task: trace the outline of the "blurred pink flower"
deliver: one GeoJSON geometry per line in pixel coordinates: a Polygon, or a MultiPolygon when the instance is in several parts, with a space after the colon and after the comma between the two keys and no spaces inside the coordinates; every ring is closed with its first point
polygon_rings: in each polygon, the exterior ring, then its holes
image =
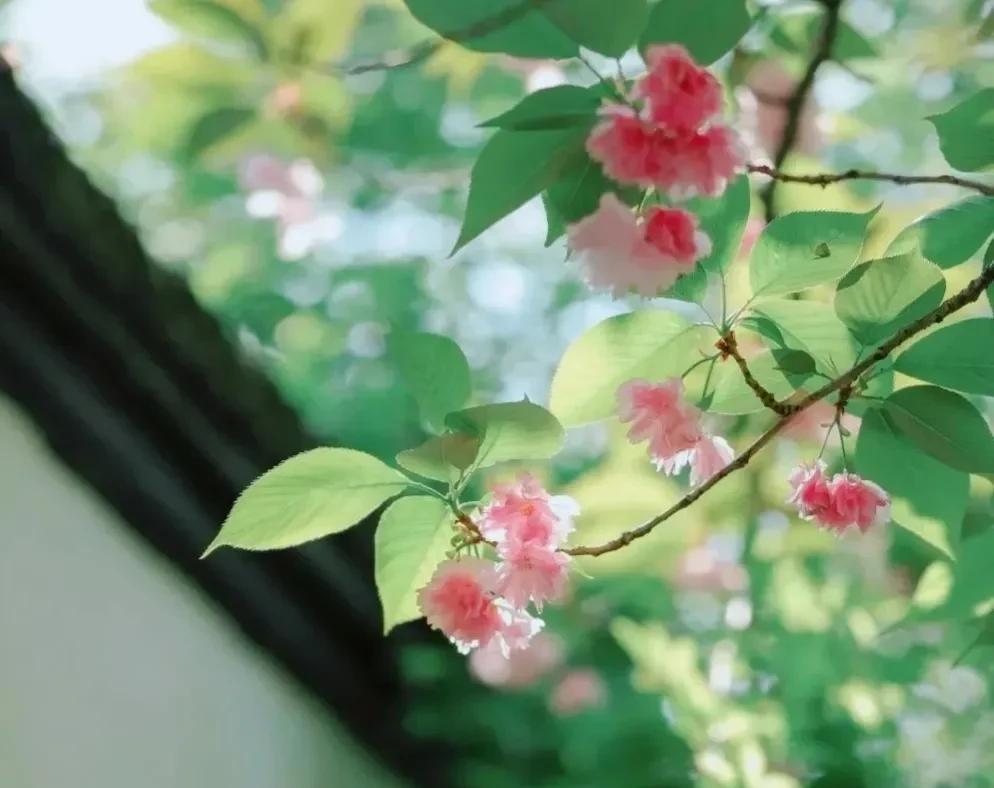
{"type": "Polygon", "coordinates": [[[510,539],[517,543],[535,543],[550,547],[559,547],[573,528],[573,519],[579,510],[574,501],[566,496],[550,496],[532,475],[526,473],[519,475],[514,483],[494,486],[492,501],[481,510],[478,525],[481,532],[486,538],[499,544],[510,539]]]}
{"type": "Polygon", "coordinates": [[[563,662],[563,648],[562,641],[554,635],[541,631],[533,637],[527,648],[511,650],[505,655],[496,641],[474,651],[469,658],[469,668],[472,675],[479,681],[490,686],[508,689],[515,689],[530,686],[563,662]]]}
{"type": "Polygon", "coordinates": [[[592,287],[608,289],[618,297],[632,289],[646,297],[652,297],[670,288],[679,276],[693,270],[696,262],[710,252],[710,239],[698,229],[696,217],[683,210],[655,208],[647,212],[645,224],[640,224],[637,215],[612,193],[602,195],[598,210],[568,228],[569,245],[578,256],[588,282],[592,287]]]}
{"type": "Polygon", "coordinates": [[[607,696],[607,689],[599,674],[591,668],[579,668],[568,671],[551,692],[548,702],[550,710],[560,716],[572,716],[592,707],[603,705],[607,696]]]}
{"type": "Polygon", "coordinates": [[[443,631],[462,653],[467,653],[474,648],[487,645],[502,628],[505,623],[495,602],[496,576],[494,563],[482,559],[469,557],[441,562],[429,582],[418,594],[419,605],[430,627],[443,631]]]}
{"type": "Polygon", "coordinates": [[[651,46],[646,53],[648,72],[635,87],[634,93],[636,97],[645,99],[644,118],[675,133],[695,131],[720,112],[722,104],[721,86],[708,70],[697,65],[685,48],[677,44],[651,46]]]}
{"type": "Polygon", "coordinates": [[[563,594],[568,578],[570,556],[553,547],[534,542],[522,542],[512,538],[498,545],[498,553],[502,559],[498,567],[498,591],[514,608],[523,608],[531,601],[540,612],[545,601],[557,601],[563,594]]]}
{"type": "Polygon", "coordinates": [[[793,472],[789,480],[793,490],[788,502],[796,505],[802,519],[813,520],[828,529],[840,533],[853,526],[864,533],[871,526],[887,523],[890,518],[890,498],[879,486],[852,473],[846,472],[838,473],[830,479],[825,475],[826,465],[819,460],[810,465],[802,465],[793,472]]]}

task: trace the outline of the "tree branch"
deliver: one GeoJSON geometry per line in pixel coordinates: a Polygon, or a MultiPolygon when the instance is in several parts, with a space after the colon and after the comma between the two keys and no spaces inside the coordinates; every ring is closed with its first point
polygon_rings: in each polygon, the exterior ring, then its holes
{"type": "Polygon", "coordinates": [[[994,196],[994,186],[977,181],[948,174],[934,175],[908,175],[851,169],[837,173],[824,173],[804,175],[785,173],[768,165],[748,164],[746,168],[748,172],[767,176],[776,181],[809,184],[823,187],[839,182],[851,180],[869,180],[890,182],[900,185],[923,184],[945,184],[973,190],[989,196],[994,196]]]}
{"type": "Polygon", "coordinates": [[[792,415],[796,410],[794,406],[786,403],[782,403],[753,376],[744,357],[739,350],[734,332],[730,331],[716,343],[717,349],[721,352],[723,360],[728,357],[732,357],[738,366],[745,381],[765,407],[784,417],[792,415]]]}
{"type": "MultiPolygon", "coordinates": [[[[818,69],[831,55],[839,29],[839,16],[842,0],[821,0],[825,12],[813,55],[804,74],[786,103],[787,115],[781,140],[773,158],[774,168],[779,169],[787,158],[797,139],[800,128],[802,113],[814,83],[818,69]]],[[[777,180],[772,180],[760,195],[767,220],[773,219],[773,203],[777,180]]]]}
{"type": "MultiPolygon", "coordinates": [[[[802,411],[837,391],[850,391],[863,374],[885,358],[894,350],[913,336],[931,326],[940,323],[948,316],[978,299],[987,287],[994,283],[994,265],[991,265],[959,292],[942,303],[939,307],[895,333],[866,358],[841,375],[795,403],[790,415],[802,411]]],[[[656,527],[692,504],[725,478],[748,465],[752,458],[790,423],[789,415],[780,419],[725,468],[685,496],[667,510],[638,526],[601,545],[574,547],[563,551],[574,556],[586,555],[597,556],[620,549],[652,532],[656,527]]]]}

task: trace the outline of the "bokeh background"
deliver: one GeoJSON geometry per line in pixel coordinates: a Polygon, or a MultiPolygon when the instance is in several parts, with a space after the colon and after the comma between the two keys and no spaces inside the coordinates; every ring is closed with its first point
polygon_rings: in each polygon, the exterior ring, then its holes
{"type": "MultiPolygon", "coordinates": [[[[552,371],[566,346],[592,324],[637,304],[587,292],[561,241],[546,247],[543,204],[532,201],[452,257],[471,166],[488,133],[476,124],[508,108],[527,92],[568,81],[589,85],[590,67],[577,62],[526,61],[443,44],[409,67],[380,68],[432,36],[397,0],[90,0],[9,0],[0,7],[3,58],[75,163],[111,198],[158,268],[182,278],[199,308],[217,319],[232,356],[269,379],[312,440],[369,451],[387,460],[420,441],[424,431],[384,341],[392,329],[422,329],[449,335],[463,348],[474,370],[474,400],[547,399],[552,371]]],[[[889,631],[924,576],[942,584],[941,556],[903,532],[881,530],[861,539],[834,539],[785,513],[787,470],[818,451],[829,415],[815,413],[758,462],[632,549],[584,563],[568,603],[551,610],[541,658],[516,667],[468,663],[435,638],[405,631],[389,640],[397,665],[395,724],[412,741],[429,743],[456,784],[471,786],[958,786],[994,784],[994,720],[989,649],[978,647],[957,663],[970,634],[950,623],[889,631]]],[[[38,435],[39,428],[13,400],[0,399],[0,629],[0,784],[14,788],[161,786],[379,786],[424,779],[389,761],[268,649],[240,632],[220,603],[146,543],[38,435]]],[[[946,170],[927,117],[994,83],[994,32],[990,4],[973,0],[846,0],[836,59],[820,68],[786,170],[857,168],[929,173],[946,170]]],[[[809,59],[820,6],[789,1],[755,3],[756,24],[737,49],[717,64],[753,161],[765,161],[779,146],[788,98],[809,59]]],[[[680,483],[657,475],[613,427],[596,425],[570,432],[567,447],[541,475],[582,502],[581,541],[607,537],[678,499],[680,483]]],[[[885,202],[869,243],[872,254],[920,215],[963,195],[954,188],[858,184],[820,188],[780,185],[774,211],[819,208],[865,210],[885,202]]],[[[993,522],[991,484],[975,478],[963,535],[982,533],[993,522]]],[[[721,426],[736,444],[767,422],[760,413],[727,419],[721,426]]],[[[756,198],[743,252],[768,219],[756,198]]],[[[743,302],[745,267],[732,265],[732,304],[743,302]]],[[[693,314],[696,306],[656,299],[650,306],[693,314]]],[[[617,64],[591,55],[593,67],[612,74],[617,64]]],[[[633,55],[618,66],[636,74],[641,62],[633,55]]],[[[970,272],[955,268],[947,277],[962,284],[970,272]]]]}

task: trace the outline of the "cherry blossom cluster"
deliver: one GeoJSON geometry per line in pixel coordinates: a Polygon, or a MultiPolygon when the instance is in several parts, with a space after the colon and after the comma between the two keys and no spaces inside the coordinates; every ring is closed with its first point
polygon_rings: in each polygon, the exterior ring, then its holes
{"type": "MultiPolygon", "coordinates": [[[[590,156],[601,164],[606,174],[619,183],[651,189],[673,201],[700,195],[716,196],[722,193],[728,181],[744,167],[744,153],[735,131],[715,121],[722,108],[721,86],[709,71],[698,66],[684,48],[678,45],[651,46],[646,56],[648,71],[634,86],[625,103],[606,103],[601,110],[601,120],[586,142],[590,156]]],[[[652,206],[640,217],[611,192],[603,196],[596,211],[568,228],[570,247],[577,253],[589,284],[620,295],[632,289],[648,298],[666,290],[682,275],[691,272],[698,261],[710,254],[712,245],[693,214],[681,208],[652,206]]]]}
{"type": "Polygon", "coordinates": [[[560,549],[573,528],[573,518],[580,512],[576,502],[565,496],[550,496],[532,476],[523,473],[514,483],[497,486],[488,505],[481,509],[475,526],[481,538],[496,551],[497,561],[467,556],[447,560],[440,564],[430,581],[419,593],[419,605],[429,625],[443,632],[462,653],[493,646],[506,655],[512,650],[525,648],[544,623],[527,610],[530,603],[539,612],[545,602],[559,599],[566,589],[570,557],[560,549]]]}
{"type": "Polygon", "coordinates": [[[705,431],[702,425],[702,411],[684,399],[683,379],[673,378],[657,384],[637,379],[626,382],[617,391],[619,419],[630,424],[628,436],[632,443],[648,442],[648,452],[657,469],[673,476],[689,465],[691,486],[697,486],[724,468],[735,457],[732,448],[723,438],[705,431]]]}
{"type": "Polygon", "coordinates": [[[788,479],[793,491],[787,503],[795,504],[802,519],[815,521],[823,527],[840,534],[853,526],[864,534],[871,526],[886,524],[890,519],[890,499],[886,492],[877,485],[850,472],[840,472],[829,478],[826,474],[826,465],[819,460],[811,464],[798,467],[788,479]]]}

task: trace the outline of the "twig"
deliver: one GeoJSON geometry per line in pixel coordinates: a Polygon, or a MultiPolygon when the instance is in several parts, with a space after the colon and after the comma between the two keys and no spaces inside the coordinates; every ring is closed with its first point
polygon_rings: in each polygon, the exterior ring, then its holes
{"type": "MultiPolygon", "coordinates": [[[[814,83],[818,69],[831,55],[839,29],[839,16],[842,0],[821,0],[825,12],[813,55],[804,74],[786,103],[786,118],[782,138],[773,158],[774,169],[779,169],[787,158],[796,141],[800,129],[802,113],[814,83]]],[[[772,180],[760,194],[767,221],[774,217],[773,204],[777,180],[772,180]]]]}
{"type": "Polygon", "coordinates": [[[788,417],[794,413],[796,409],[793,405],[779,402],[775,396],[754,377],[745,359],[740,353],[734,332],[730,331],[725,335],[715,345],[722,355],[723,359],[730,357],[736,362],[746,383],[754,392],[763,405],[783,417],[788,417]]]}
{"type": "MultiPolygon", "coordinates": [[[[939,307],[895,333],[866,358],[841,375],[795,403],[791,415],[801,411],[835,392],[849,389],[858,382],[861,376],[911,337],[931,326],[942,322],[946,317],[978,299],[987,287],[994,283],[994,266],[990,266],[962,290],[942,303],[939,307]]],[[[611,540],[599,545],[575,547],[564,551],[573,556],[585,555],[596,556],[620,549],[652,532],[656,527],[692,504],[726,477],[748,465],[752,458],[790,423],[788,416],[780,419],[731,463],[668,509],[639,526],[623,533],[611,540]]]]}
{"type": "Polygon", "coordinates": [[[442,47],[446,40],[456,43],[462,43],[485,36],[509,26],[532,11],[540,8],[548,0],[524,0],[519,3],[506,8],[500,12],[484,18],[462,28],[441,34],[439,38],[427,39],[407,49],[389,53],[380,60],[343,67],[336,67],[334,71],[352,76],[378,71],[395,69],[414,65],[430,57],[442,47]]]}
{"type": "Polygon", "coordinates": [[[994,196],[994,186],[977,181],[948,174],[934,175],[908,175],[851,169],[837,173],[824,173],[804,175],[785,173],[769,165],[747,164],[747,172],[764,175],[777,181],[809,184],[823,187],[843,181],[854,180],[869,180],[890,182],[900,185],[925,184],[946,184],[977,191],[985,195],[994,196]]]}

